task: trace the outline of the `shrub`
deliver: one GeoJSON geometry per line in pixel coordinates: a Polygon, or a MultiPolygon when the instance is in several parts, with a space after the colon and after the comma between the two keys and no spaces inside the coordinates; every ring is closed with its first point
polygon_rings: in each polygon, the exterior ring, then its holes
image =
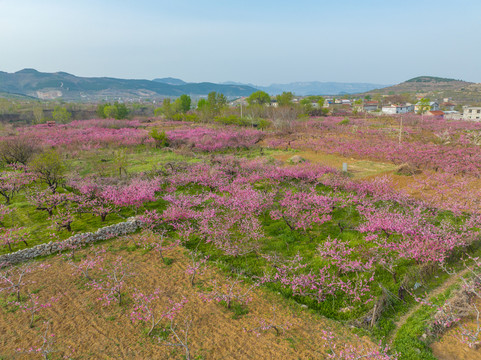
{"type": "Polygon", "coordinates": [[[190,114],[184,113],[179,113],[172,115],[171,120],[176,121],[181,121],[198,122],[199,120],[199,119],[198,115],[194,113],[190,114]]]}
{"type": "Polygon", "coordinates": [[[156,148],[160,148],[167,147],[169,144],[167,136],[165,132],[166,131],[161,131],[160,133],[156,127],[149,132],[149,134],[154,140],[156,148]]]}
{"type": "Polygon", "coordinates": [[[197,114],[193,113],[191,114],[184,114],[184,121],[194,122],[198,122],[199,120],[199,118],[197,114]]]}
{"type": "Polygon", "coordinates": [[[268,120],[260,118],[242,118],[235,115],[228,115],[230,116],[216,117],[213,121],[226,125],[233,125],[249,127],[249,126],[256,127],[264,129],[270,126],[270,122],[268,120]]]}
{"type": "Polygon", "coordinates": [[[216,117],[214,120],[215,122],[220,123],[226,125],[233,125],[246,126],[250,125],[250,122],[235,115],[228,115],[230,116],[216,117]]]}
{"type": "Polygon", "coordinates": [[[184,121],[184,117],[183,114],[177,113],[179,114],[176,114],[172,115],[171,120],[176,121],[184,121]]]}

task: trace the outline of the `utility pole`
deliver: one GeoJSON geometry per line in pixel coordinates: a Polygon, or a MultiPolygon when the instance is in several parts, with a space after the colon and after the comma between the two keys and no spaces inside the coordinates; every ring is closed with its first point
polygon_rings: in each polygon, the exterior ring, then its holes
{"type": "Polygon", "coordinates": [[[399,144],[401,144],[402,140],[402,131],[403,123],[403,119],[401,116],[400,123],[399,138],[399,144]]]}

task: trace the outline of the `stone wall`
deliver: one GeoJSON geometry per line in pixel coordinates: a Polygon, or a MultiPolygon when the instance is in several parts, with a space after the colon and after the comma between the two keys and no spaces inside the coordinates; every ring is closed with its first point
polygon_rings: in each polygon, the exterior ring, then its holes
{"type": "Polygon", "coordinates": [[[0,263],[14,264],[26,261],[40,256],[44,256],[57,253],[63,249],[67,249],[73,245],[82,246],[91,243],[104,240],[111,238],[128,234],[135,232],[140,226],[140,221],[133,217],[124,222],[101,228],[92,234],[91,232],[85,233],[77,234],[63,241],[46,243],[38,245],[12,253],[3,255],[0,256],[0,263]]]}

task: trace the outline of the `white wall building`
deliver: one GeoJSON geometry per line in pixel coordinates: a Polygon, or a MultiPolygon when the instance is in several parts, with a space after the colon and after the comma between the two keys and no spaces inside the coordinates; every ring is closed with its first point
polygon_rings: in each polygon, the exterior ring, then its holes
{"type": "Polygon", "coordinates": [[[381,112],[387,114],[402,114],[412,112],[414,111],[414,106],[410,104],[407,104],[403,105],[397,105],[383,106],[381,112]]]}
{"type": "Polygon", "coordinates": [[[463,120],[481,121],[481,107],[464,107],[463,110],[463,120]]]}

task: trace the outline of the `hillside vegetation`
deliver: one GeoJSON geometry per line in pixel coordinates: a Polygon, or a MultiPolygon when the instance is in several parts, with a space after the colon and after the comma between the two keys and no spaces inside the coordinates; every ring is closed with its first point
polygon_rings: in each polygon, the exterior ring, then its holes
{"type": "Polygon", "coordinates": [[[421,95],[426,98],[441,100],[445,98],[449,98],[453,101],[462,104],[468,104],[470,105],[479,103],[481,98],[481,92],[479,84],[455,79],[426,76],[421,76],[406,81],[396,85],[370,91],[363,94],[363,96],[380,94],[385,95],[421,95]]]}

